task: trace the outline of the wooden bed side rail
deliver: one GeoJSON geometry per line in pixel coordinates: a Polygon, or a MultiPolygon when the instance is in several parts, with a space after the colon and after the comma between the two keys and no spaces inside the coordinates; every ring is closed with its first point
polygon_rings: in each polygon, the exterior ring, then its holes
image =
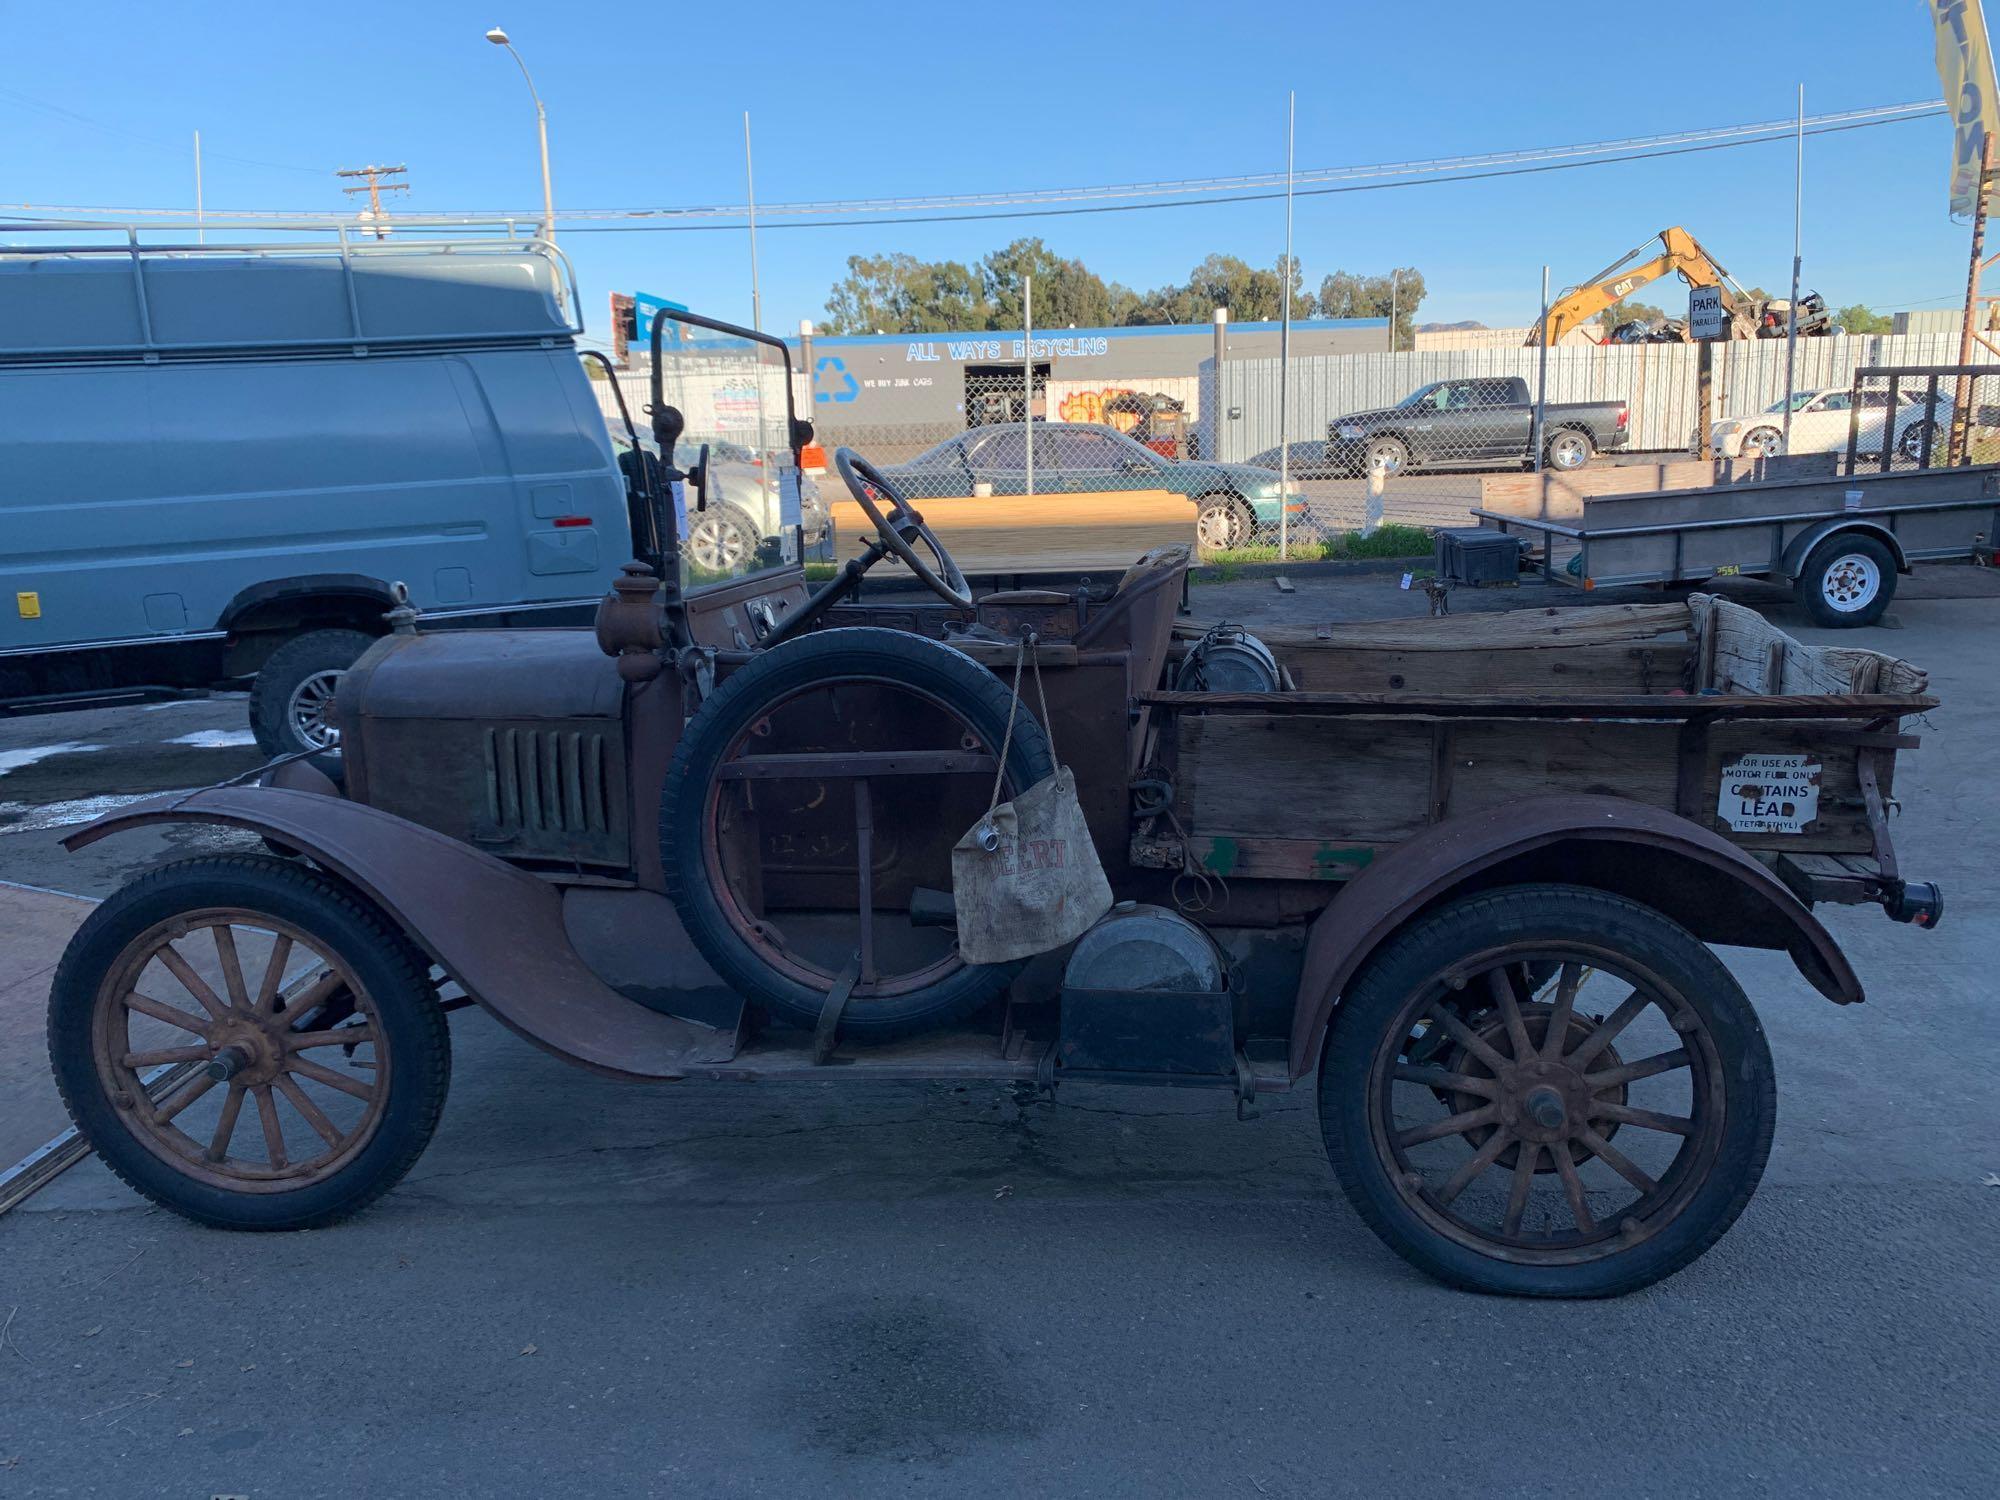
{"type": "Polygon", "coordinates": [[[1209,714],[1252,714],[1392,718],[1550,719],[1571,720],[1605,719],[1675,721],[1737,719],[1894,719],[1935,709],[1941,700],[1924,693],[1864,693],[1788,695],[1655,695],[1521,696],[1288,692],[1262,693],[1224,693],[1149,691],[1134,695],[1134,703],[1179,712],[1209,714]]]}

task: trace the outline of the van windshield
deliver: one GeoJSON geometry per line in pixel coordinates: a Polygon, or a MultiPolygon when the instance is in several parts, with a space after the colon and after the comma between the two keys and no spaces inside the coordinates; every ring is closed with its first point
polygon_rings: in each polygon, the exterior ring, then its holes
{"type": "Polygon", "coordinates": [[[676,464],[694,478],[673,484],[683,589],[695,589],[801,563],[802,479],[791,447],[793,410],[789,361],[782,344],[680,318],[673,311],[661,311],[660,368],[662,400],[680,410],[686,424],[676,447],[676,464]]]}

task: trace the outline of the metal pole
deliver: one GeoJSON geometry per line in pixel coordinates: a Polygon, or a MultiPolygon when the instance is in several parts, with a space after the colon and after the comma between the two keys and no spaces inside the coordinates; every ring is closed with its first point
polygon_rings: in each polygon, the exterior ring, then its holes
{"type": "Polygon", "coordinates": [[[1546,401],[1546,374],[1548,354],[1547,323],[1549,308],[1549,267],[1545,264],[1542,268],[1540,302],[1540,326],[1544,335],[1539,342],[1536,401],[1533,422],[1531,457],[1534,471],[1540,473],[1544,466],[1543,441],[1546,401]]]}
{"type": "Polygon", "coordinates": [[[1022,290],[1023,312],[1024,411],[1025,453],[1025,495],[1032,498],[1034,491],[1033,362],[1032,276],[1024,273],[1022,290]]]}
{"type": "Polygon", "coordinates": [[[544,203],[544,238],[550,245],[556,242],[556,224],[553,206],[552,185],[546,111],[537,95],[535,101],[538,120],[538,136],[544,203]]]}
{"type": "Polygon", "coordinates": [[[1288,93],[1288,113],[1286,159],[1286,214],[1285,246],[1280,278],[1281,312],[1281,330],[1278,433],[1280,462],[1279,517],[1280,561],[1287,560],[1289,555],[1289,341],[1291,326],[1291,281],[1293,273],[1293,189],[1295,130],[1295,90],[1288,93]]]}
{"type": "MultiPolygon", "coordinates": [[[[1982,142],[1981,163],[1972,228],[1972,239],[1965,307],[1963,313],[1958,363],[1964,365],[1971,363],[1981,282],[1987,214],[1989,180],[1994,168],[1994,139],[1989,133],[1982,142]]],[[[1961,376],[1957,382],[1947,449],[1946,464],[1954,466],[1964,461],[1968,430],[1972,383],[1969,377],[1961,376]]]]}
{"type": "Polygon", "coordinates": [[[1389,352],[1396,353],[1397,339],[1398,295],[1398,280],[1396,268],[1391,269],[1391,315],[1389,333],[1389,352]]]}
{"type": "Polygon", "coordinates": [[[1223,452],[1223,423],[1227,418],[1225,379],[1225,366],[1227,351],[1227,328],[1229,313],[1227,307],[1216,307],[1213,314],[1214,330],[1213,361],[1215,366],[1212,403],[1204,396],[1208,412],[1206,421],[1208,440],[1205,451],[1195,456],[1216,461],[1223,452]]]}
{"type": "Polygon", "coordinates": [[[1802,257],[1802,202],[1804,126],[1803,83],[1798,88],[1795,182],[1794,249],[1790,295],[1790,311],[1786,358],[1786,404],[1784,418],[1784,442],[1788,453],[1792,430],[1802,257]]]}
{"type": "Polygon", "coordinates": [[[761,302],[756,235],[756,218],[750,118],[749,111],[744,111],[744,130],[749,240],[752,285],[753,329],[761,331],[761,302]]]}
{"type": "Polygon", "coordinates": [[[201,135],[198,129],[193,132],[194,174],[196,198],[196,211],[198,243],[205,244],[203,177],[201,147],[201,135]]]}

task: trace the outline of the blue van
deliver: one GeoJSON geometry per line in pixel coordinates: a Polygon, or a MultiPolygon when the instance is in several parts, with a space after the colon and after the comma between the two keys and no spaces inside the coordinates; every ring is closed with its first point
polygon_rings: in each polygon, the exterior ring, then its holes
{"type": "Polygon", "coordinates": [[[335,678],[383,631],[394,584],[404,583],[429,626],[580,623],[635,548],[623,476],[575,339],[581,331],[574,274],[552,245],[526,240],[356,242],[280,247],[142,245],[134,232],[125,244],[0,249],[0,709],[94,701],[135,690],[251,683],[251,728],[272,754],[326,744],[325,712],[335,678]]]}

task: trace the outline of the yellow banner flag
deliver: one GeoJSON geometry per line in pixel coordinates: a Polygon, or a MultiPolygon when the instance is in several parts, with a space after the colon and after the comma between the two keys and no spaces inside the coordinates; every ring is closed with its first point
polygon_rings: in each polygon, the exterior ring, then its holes
{"type": "Polygon", "coordinates": [[[1937,30],[1936,55],[1945,101],[1954,121],[1953,157],[1950,178],[1950,204],[1953,215],[1970,215],[1975,211],[1984,143],[1988,134],[2000,130],[2000,99],[1996,99],[1994,67],[1980,0],[1929,0],[1937,30]]]}

